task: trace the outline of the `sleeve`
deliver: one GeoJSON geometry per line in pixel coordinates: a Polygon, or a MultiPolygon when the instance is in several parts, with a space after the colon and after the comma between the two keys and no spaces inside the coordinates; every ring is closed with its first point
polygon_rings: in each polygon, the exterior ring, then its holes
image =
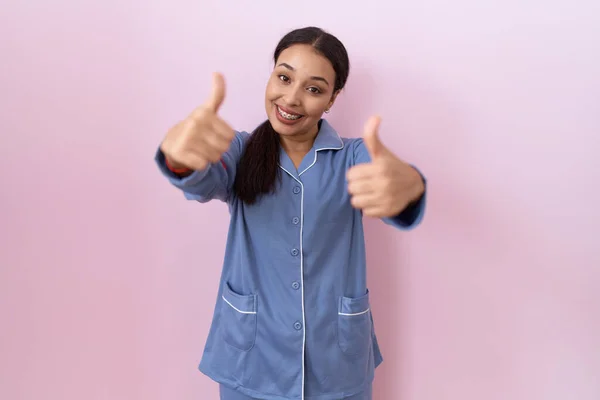
{"type": "Polygon", "coordinates": [[[229,149],[223,155],[220,161],[216,163],[209,164],[207,168],[201,171],[195,171],[185,177],[181,177],[171,171],[167,166],[165,156],[160,148],[156,151],[155,160],[160,171],[172,185],[176,187],[182,191],[186,199],[193,200],[205,203],[215,199],[226,202],[230,197],[235,179],[238,162],[242,154],[245,142],[249,135],[247,132],[236,132],[229,149]]]}
{"type": "MultiPolygon", "coordinates": [[[[383,222],[398,229],[409,230],[418,226],[421,222],[424,216],[426,206],[427,188],[427,181],[423,174],[418,168],[411,164],[411,165],[420,175],[423,181],[425,188],[425,190],[421,197],[414,202],[410,204],[396,216],[385,218],[381,218],[383,222]]],[[[367,163],[371,161],[370,155],[362,139],[355,139],[354,156],[354,164],[367,163]]]]}

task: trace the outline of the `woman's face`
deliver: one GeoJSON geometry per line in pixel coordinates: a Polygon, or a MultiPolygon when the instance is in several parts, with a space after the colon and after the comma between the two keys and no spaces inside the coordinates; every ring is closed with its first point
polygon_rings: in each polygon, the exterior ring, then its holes
{"type": "Polygon", "coordinates": [[[281,52],[266,88],[265,105],[268,117],[275,131],[284,136],[314,135],[317,131],[317,124],[321,118],[324,111],[331,107],[335,99],[334,92],[335,72],[328,59],[316,53],[310,45],[294,45],[281,52]]]}

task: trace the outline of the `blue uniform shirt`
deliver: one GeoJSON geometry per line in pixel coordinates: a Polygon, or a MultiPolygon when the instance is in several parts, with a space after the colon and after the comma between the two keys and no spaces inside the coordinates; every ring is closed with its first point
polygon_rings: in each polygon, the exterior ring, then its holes
{"type": "MultiPolygon", "coordinates": [[[[262,399],[338,399],[360,392],[372,381],[375,369],[382,361],[371,314],[366,276],[366,255],[361,211],[351,207],[345,172],[353,165],[370,161],[370,156],[361,138],[341,138],[326,120],[321,120],[321,125],[313,146],[297,170],[283,149],[280,155],[281,179],[274,194],[261,197],[256,204],[249,206],[238,200],[232,191],[237,165],[249,134],[239,131],[221,162],[183,178],[177,177],[167,169],[161,150],[155,155],[159,168],[172,184],[183,191],[185,198],[203,203],[216,199],[227,202],[231,217],[219,290],[210,330],[199,369],[214,380],[232,387],[249,396],[262,399]]],[[[423,217],[426,195],[395,218],[383,218],[384,222],[400,229],[408,229],[417,225],[423,217]]]]}

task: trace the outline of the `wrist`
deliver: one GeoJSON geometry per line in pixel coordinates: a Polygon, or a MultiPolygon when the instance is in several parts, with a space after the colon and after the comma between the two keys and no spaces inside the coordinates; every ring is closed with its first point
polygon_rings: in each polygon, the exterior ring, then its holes
{"type": "Polygon", "coordinates": [[[413,189],[410,203],[412,203],[418,201],[423,195],[425,191],[425,183],[422,176],[421,175],[417,169],[411,166],[412,171],[413,169],[414,175],[414,180],[413,189]]]}
{"type": "Polygon", "coordinates": [[[165,163],[168,169],[172,172],[179,175],[190,174],[193,170],[184,165],[177,163],[165,156],[165,163]]]}

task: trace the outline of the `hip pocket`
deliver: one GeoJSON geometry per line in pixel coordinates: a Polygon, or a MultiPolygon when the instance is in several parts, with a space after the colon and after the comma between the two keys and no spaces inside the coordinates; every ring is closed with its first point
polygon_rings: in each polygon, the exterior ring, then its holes
{"type": "Polygon", "coordinates": [[[372,344],[372,322],[370,312],[369,292],[367,290],[366,294],[358,298],[340,297],[338,309],[338,342],[341,349],[345,354],[354,356],[367,355],[372,344]]]}
{"type": "Polygon", "coordinates": [[[233,291],[227,282],[223,286],[220,311],[221,321],[220,326],[223,340],[231,346],[243,351],[248,351],[254,346],[257,332],[257,294],[243,295],[239,294],[233,291]]]}

